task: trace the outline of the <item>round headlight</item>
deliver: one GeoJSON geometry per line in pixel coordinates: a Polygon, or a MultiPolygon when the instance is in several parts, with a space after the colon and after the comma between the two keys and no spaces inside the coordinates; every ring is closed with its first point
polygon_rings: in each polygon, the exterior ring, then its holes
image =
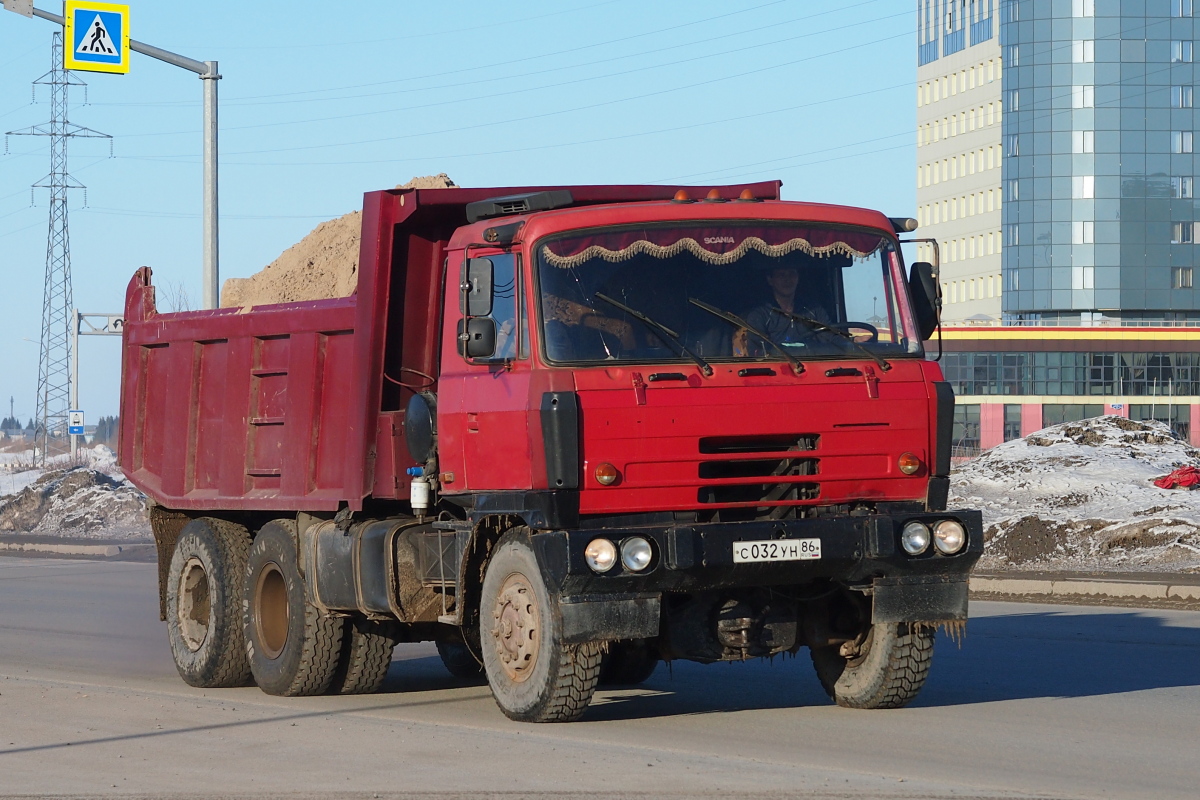
{"type": "Polygon", "coordinates": [[[632,537],[624,541],[621,546],[621,556],[623,565],[631,572],[638,572],[647,568],[651,561],[653,553],[651,545],[647,540],[641,537],[632,537]]]}
{"type": "Polygon", "coordinates": [[[595,572],[604,573],[611,569],[616,562],[617,554],[616,546],[609,539],[598,538],[591,541],[586,547],[584,552],[586,564],[595,572]]]}
{"type": "Polygon", "coordinates": [[[594,474],[596,481],[602,485],[607,486],[611,485],[617,481],[619,474],[617,470],[612,464],[606,463],[601,463],[595,469],[594,474]]]}
{"type": "Polygon", "coordinates": [[[943,520],[934,527],[934,545],[941,553],[949,555],[959,552],[966,543],[966,532],[962,525],[955,520],[943,520]]]}
{"type": "Polygon", "coordinates": [[[898,462],[898,466],[901,472],[906,475],[913,475],[920,469],[921,465],[919,458],[911,453],[906,452],[899,457],[898,462]]]}
{"type": "Polygon", "coordinates": [[[928,549],[930,542],[930,532],[928,527],[919,521],[911,521],[902,528],[901,542],[904,549],[910,555],[919,555],[928,549]]]}

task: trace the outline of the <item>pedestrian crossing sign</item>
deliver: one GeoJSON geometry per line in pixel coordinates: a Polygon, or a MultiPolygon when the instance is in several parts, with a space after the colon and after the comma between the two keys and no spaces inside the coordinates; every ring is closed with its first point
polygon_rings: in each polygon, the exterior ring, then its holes
{"type": "Polygon", "coordinates": [[[125,73],[129,72],[130,49],[129,22],[129,6],[86,0],[67,0],[65,6],[64,68],[70,70],[116,73],[125,73]]]}

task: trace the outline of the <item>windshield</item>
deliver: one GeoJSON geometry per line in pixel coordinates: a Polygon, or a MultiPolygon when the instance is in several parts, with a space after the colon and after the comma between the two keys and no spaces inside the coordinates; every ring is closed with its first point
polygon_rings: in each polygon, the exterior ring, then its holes
{"type": "Polygon", "coordinates": [[[880,358],[921,353],[919,337],[896,287],[904,276],[892,239],[874,231],[808,225],[756,223],[726,223],[592,230],[543,240],[536,248],[546,357],[554,362],[647,361],[797,360],[820,358],[880,358]]]}

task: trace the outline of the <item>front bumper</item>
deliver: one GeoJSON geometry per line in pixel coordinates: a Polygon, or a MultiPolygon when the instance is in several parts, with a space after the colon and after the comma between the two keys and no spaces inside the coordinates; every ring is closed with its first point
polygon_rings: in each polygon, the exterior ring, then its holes
{"type": "Polygon", "coordinates": [[[581,640],[600,632],[607,638],[630,638],[657,635],[657,610],[663,593],[696,593],[770,586],[802,586],[824,580],[865,590],[872,595],[876,622],[934,622],[966,619],[967,576],[983,552],[983,529],[980,511],[956,510],[947,512],[699,524],[556,531],[534,534],[533,541],[545,579],[558,594],[571,639],[581,640]],[[654,557],[649,568],[637,574],[628,571],[619,563],[607,573],[599,576],[587,566],[583,551],[594,538],[604,537],[618,545],[629,536],[640,536],[652,542],[654,557]],[[900,546],[900,531],[906,522],[917,520],[930,524],[946,519],[958,519],[969,535],[962,551],[948,557],[931,548],[919,556],[909,556],[900,546]],[[821,541],[821,559],[762,563],[733,563],[734,542],[779,541],[815,538],[821,541]]]}

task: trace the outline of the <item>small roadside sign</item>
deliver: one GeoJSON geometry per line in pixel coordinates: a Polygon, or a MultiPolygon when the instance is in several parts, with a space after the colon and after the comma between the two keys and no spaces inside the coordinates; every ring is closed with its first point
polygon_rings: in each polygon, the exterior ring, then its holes
{"type": "Polygon", "coordinates": [[[130,63],[129,7],[125,5],[84,0],[67,0],[65,7],[64,68],[70,70],[128,74],[130,63]]]}
{"type": "Polygon", "coordinates": [[[68,435],[84,435],[84,412],[81,410],[68,410],[68,435]]]}

